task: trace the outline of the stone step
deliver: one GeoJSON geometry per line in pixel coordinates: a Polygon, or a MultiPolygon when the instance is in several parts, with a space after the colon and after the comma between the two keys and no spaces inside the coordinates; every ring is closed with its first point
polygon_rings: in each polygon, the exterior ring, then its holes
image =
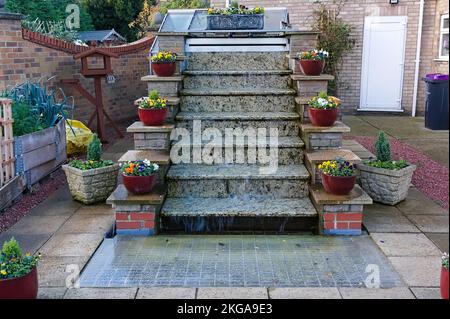
{"type": "Polygon", "coordinates": [[[165,124],[161,126],[145,126],[142,122],[138,121],[127,128],[127,132],[134,134],[134,148],[137,150],[146,150],[150,149],[157,150],[168,150],[170,146],[170,135],[175,126],[174,124],[165,124]]]}
{"type": "Polygon", "coordinates": [[[202,95],[204,96],[187,95],[181,97],[181,111],[186,112],[292,112],[296,111],[294,100],[294,96],[290,94],[286,95],[256,95],[243,95],[239,96],[221,95],[202,95]]]}
{"type": "Polygon", "coordinates": [[[266,87],[285,89],[290,88],[291,84],[290,74],[290,70],[270,70],[264,71],[261,70],[257,71],[185,71],[186,76],[183,82],[183,87],[186,89],[218,89],[222,88],[233,89],[244,89],[248,88],[252,89],[261,88],[268,88],[266,87]]]}
{"type": "MultiPolygon", "coordinates": [[[[247,164],[256,164],[261,165],[264,164],[264,160],[260,161],[258,154],[258,147],[257,145],[250,147],[250,161],[249,158],[249,150],[247,140],[238,144],[235,139],[232,146],[226,146],[225,141],[221,141],[215,146],[210,143],[212,142],[193,143],[192,141],[186,142],[182,140],[178,141],[172,141],[172,151],[176,151],[175,147],[184,149],[189,148],[191,164],[193,161],[193,150],[199,151],[204,149],[204,148],[207,143],[211,150],[207,154],[212,157],[219,148],[221,156],[218,162],[212,162],[209,164],[214,165],[224,163],[226,154],[232,153],[233,155],[232,163],[247,164]],[[238,161],[237,158],[243,158],[244,161],[238,161]],[[242,156],[238,156],[236,152],[242,153],[242,156]],[[256,163],[254,161],[256,158],[256,163]]],[[[298,137],[294,136],[290,137],[280,137],[278,140],[278,144],[270,143],[270,138],[267,139],[264,155],[269,154],[270,148],[278,147],[278,161],[279,165],[297,165],[303,163],[303,152],[304,142],[298,137]]]]}
{"type": "Polygon", "coordinates": [[[334,149],[330,150],[322,150],[310,152],[306,152],[305,157],[305,165],[311,175],[311,184],[321,183],[320,175],[319,171],[316,166],[325,161],[329,160],[333,160],[337,158],[342,158],[352,163],[360,163],[361,159],[356,155],[352,151],[344,149],[334,149]]]}
{"type": "Polygon", "coordinates": [[[248,89],[242,89],[238,90],[234,89],[218,89],[214,90],[208,89],[184,89],[179,93],[183,96],[272,96],[295,95],[296,91],[292,89],[279,89],[267,87],[266,88],[248,89]]]}
{"type": "Polygon", "coordinates": [[[288,69],[288,60],[285,52],[213,52],[209,53],[193,53],[188,56],[187,65],[187,70],[205,70],[212,71],[235,70],[284,70],[288,69]]]}
{"type": "Polygon", "coordinates": [[[307,151],[329,149],[336,149],[342,147],[342,137],[343,133],[350,132],[350,127],[339,121],[337,121],[333,126],[329,127],[325,127],[315,126],[310,123],[304,123],[300,124],[301,139],[305,142],[305,147],[307,151]]]}
{"type": "Polygon", "coordinates": [[[299,116],[297,113],[291,112],[181,112],[176,116],[177,124],[177,128],[185,128],[189,130],[193,130],[193,121],[196,120],[201,121],[201,130],[208,128],[216,128],[222,131],[222,134],[225,134],[225,128],[238,128],[244,130],[248,128],[252,129],[266,128],[268,136],[270,128],[278,128],[278,136],[298,136],[299,132],[298,122],[299,116]]]}
{"type": "Polygon", "coordinates": [[[167,177],[169,193],[170,197],[211,197],[222,198],[247,195],[252,196],[261,196],[275,198],[299,198],[306,197],[308,192],[309,173],[303,165],[288,165],[278,166],[276,170],[268,173],[261,170],[264,166],[237,164],[207,165],[201,164],[183,164],[179,165],[173,165],[169,170],[167,177]]]}
{"type": "Polygon", "coordinates": [[[154,75],[148,75],[141,78],[141,81],[147,82],[148,91],[157,90],[160,96],[177,97],[178,93],[182,86],[182,82],[184,77],[178,75],[170,77],[161,77],[154,75]]]}
{"type": "Polygon", "coordinates": [[[300,74],[292,74],[291,77],[294,85],[297,89],[298,95],[304,97],[310,96],[314,96],[321,92],[327,92],[328,85],[328,81],[334,80],[334,77],[332,75],[322,74],[318,76],[311,76],[300,74]]]}
{"type": "Polygon", "coordinates": [[[243,216],[250,217],[316,217],[317,213],[309,198],[278,199],[238,197],[232,198],[167,198],[160,213],[164,216],[212,216],[235,217],[243,216]]]}

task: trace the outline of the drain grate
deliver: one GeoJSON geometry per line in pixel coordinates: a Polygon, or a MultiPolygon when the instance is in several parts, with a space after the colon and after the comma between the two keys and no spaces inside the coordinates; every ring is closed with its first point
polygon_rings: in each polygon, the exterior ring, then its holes
{"type": "Polygon", "coordinates": [[[82,287],[153,287],[158,286],[181,287],[362,287],[367,276],[366,269],[367,265],[375,265],[379,269],[381,288],[389,288],[403,285],[399,276],[394,270],[387,259],[368,236],[350,237],[328,237],[301,235],[227,235],[195,236],[183,235],[181,236],[161,236],[145,238],[133,238],[117,237],[105,240],[86,267],[81,276],[80,283],[82,287]]]}

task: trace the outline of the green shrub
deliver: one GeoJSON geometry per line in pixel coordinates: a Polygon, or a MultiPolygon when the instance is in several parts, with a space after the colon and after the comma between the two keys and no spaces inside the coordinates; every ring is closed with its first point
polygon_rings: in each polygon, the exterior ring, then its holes
{"type": "Polygon", "coordinates": [[[381,168],[392,170],[397,170],[402,169],[410,165],[404,160],[400,160],[398,161],[378,161],[366,162],[365,164],[372,167],[381,168]]]}
{"type": "Polygon", "coordinates": [[[387,162],[392,160],[391,156],[391,152],[389,140],[386,137],[384,132],[380,130],[378,137],[378,139],[375,145],[377,160],[383,162],[387,162]]]}
{"type": "Polygon", "coordinates": [[[92,140],[89,144],[87,148],[87,160],[90,161],[97,161],[97,162],[101,160],[102,150],[102,145],[99,138],[98,137],[95,133],[92,140]]]}
{"type": "Polygon", "coordinates": [[[162,14],[166,14],[169,9],[187,9],[204,8],[208,8],[209,6],[209,1],[201,0],[169,0],[161,4],[160,11],[162,14]]]}
{"type": "Polygon", "coordinates": [[[5,258],[9,259],[16,258],[20,258],[22,257],[22,253],[19,244],[16,239],[13,236],[11,239],[3,244],[2,250],[2,254],[5,258]]]}
{"type": "Polygon", "coordinates": [[[42,130],[47,128],[41,121],[39,115],[30,108],[29,105],[23,102],[13,102],[12,107],[12,112],[14,121],[13,124],[13,136],[20,136],[28,134],[42,130]]]}
{"type": "Polygon", "coordinates": [[[72,160],[69,164],[69,166],[85,171],[86,170],[88,170],[100,168],[110,166],[114,164],[113,162],[109,160],[105,160],[95,161],[89,160],[85,161],[76,159],[78,160],[72,160]]]}

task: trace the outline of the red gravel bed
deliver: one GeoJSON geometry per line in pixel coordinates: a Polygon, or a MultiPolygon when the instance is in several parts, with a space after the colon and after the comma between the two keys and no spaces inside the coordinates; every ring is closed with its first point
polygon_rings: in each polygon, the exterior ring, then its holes
{"type": "MultiPolygon", "coordinates": [[[[390,138],[391,148],[393,158],[398,160],[403,159],[418,166],[414,174],[412,180],[412,184],[425,195],[437,203],[445,209],[449,209],[449,172],[447,167],[441,164],[409,145],[394,138],[390,138]]],[[[375,153],[374,145],[375,141],[375,137],[359,136],[346,136],[345,139],[355,140],[373,153],[375,153]]]]}

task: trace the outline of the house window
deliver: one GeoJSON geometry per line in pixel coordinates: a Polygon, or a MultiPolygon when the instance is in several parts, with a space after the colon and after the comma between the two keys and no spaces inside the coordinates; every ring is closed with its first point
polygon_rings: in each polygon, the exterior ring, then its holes
{"type": "Polygon", "coordinates": [[[440,32],[439,53],[439,58],[448,60],[449,58],[449,14],[448,14],[441,16],[440,32]]]}

